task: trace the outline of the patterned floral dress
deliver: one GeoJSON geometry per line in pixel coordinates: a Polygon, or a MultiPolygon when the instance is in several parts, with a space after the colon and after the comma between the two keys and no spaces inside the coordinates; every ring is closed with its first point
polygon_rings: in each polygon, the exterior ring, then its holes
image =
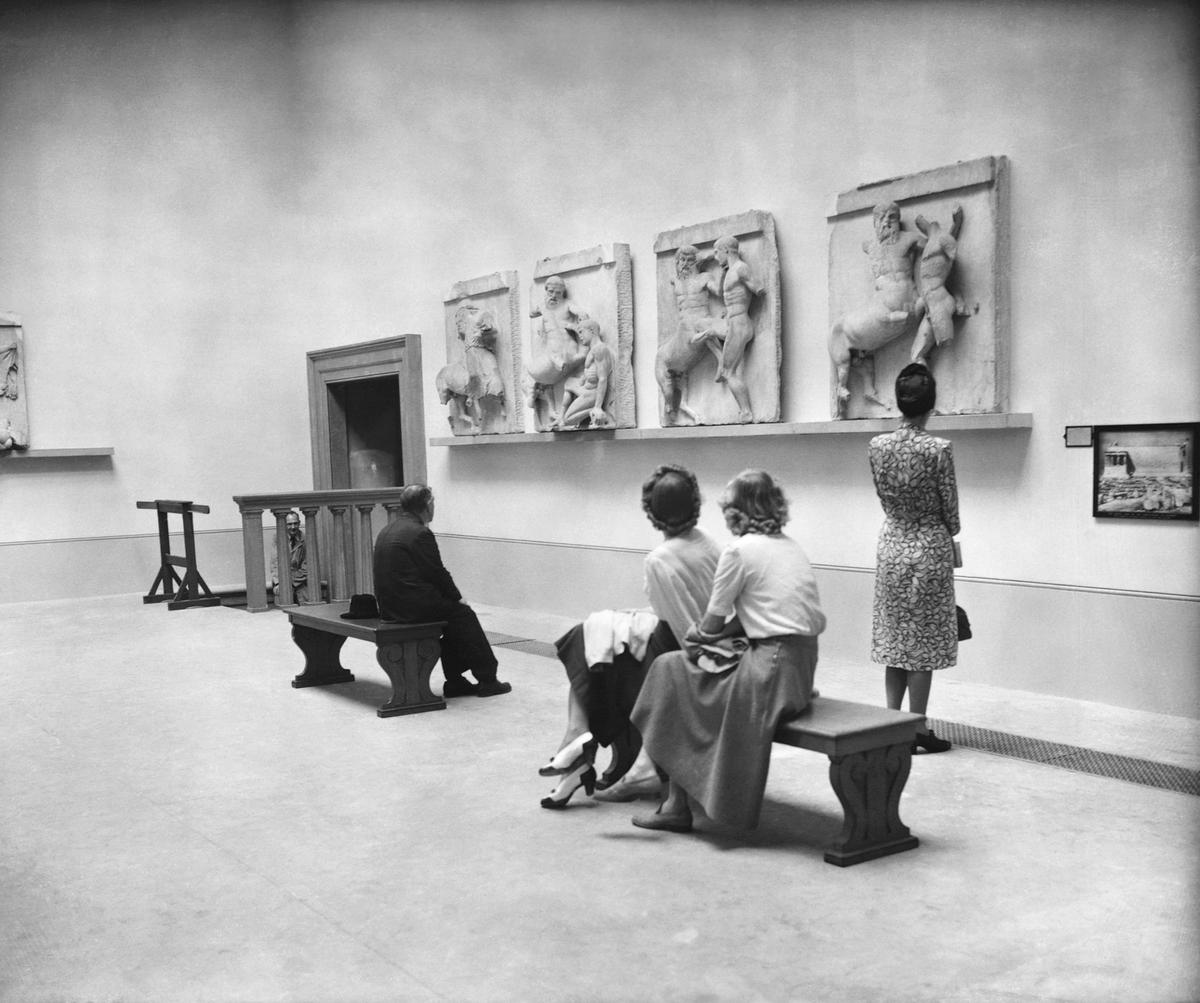
{"type": "Polygon", "coordinates": [[[957,645],[952,537],[960,531],[956,482],[951,443],[905,421],[897,431],[873,437],[869,445],[869,458],[876,489],[886,517],[878,538],[871,653],[872,661],[913,671],[928,671],[956,665],[957,645]]]}

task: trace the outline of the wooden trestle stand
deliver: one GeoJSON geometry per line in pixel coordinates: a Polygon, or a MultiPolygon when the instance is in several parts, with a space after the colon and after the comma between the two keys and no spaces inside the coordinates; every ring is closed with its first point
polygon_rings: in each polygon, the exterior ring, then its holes
{"type": "Polygon", "coordinates": [[[187,501],[165,500],[160,499],[153,501],[137,501],[138,509],[150,509],[158,511],[158,520],[161,566],[148,594],[143,597],[144,604],[167,601],[169,610],[219,605],[221,599],[213,594],[197,570],[194,544],[193,513],[210,513],[210,507],[187,501]],[[170,553],[170,538],[167,519],[170,513],[182,514],[185,556],[181,558],[170,553]],[[182,580],[175,570],[175,566],[185,569],[182,580]]]}

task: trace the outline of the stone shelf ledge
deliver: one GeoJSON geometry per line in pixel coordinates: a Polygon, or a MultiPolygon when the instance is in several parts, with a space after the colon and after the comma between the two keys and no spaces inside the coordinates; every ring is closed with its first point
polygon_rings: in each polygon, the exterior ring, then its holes
{"type": "Polygon", "coordinates": [[[0,452],[0,462],[9,462],[31,460],[64,459],[72,459],[113,456],[115,451],[113,447],[89,447],[87,448],[61,449],[15,449],[10,451],[0,452]]]}
{"type": "MultiPolygon", "coordinates": [[[[469,447],[515,444],[543,444],[582,440],[586,441],[733,438],[799,435],[823,435],[850,434],[873,435],[894,430],[900,421],[899,416],[891,418],[692,426],[663,428],[605,429],[558,432],[509,433],[493,435],[430,437],[430,446],[469,447]]],[[[927,427],[930,432],[976,431],[1001,431],[1031,429],[1033,422],[1032,413],[991,413],[936,416],[929,420],[927,427]]]]}

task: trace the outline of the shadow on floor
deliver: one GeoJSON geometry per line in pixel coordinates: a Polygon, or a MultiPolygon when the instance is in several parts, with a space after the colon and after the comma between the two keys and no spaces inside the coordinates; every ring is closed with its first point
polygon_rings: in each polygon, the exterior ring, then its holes
{"type": "Polygon", "coordinates": [[[391,700],[393,692],[390,683],[356,677],[353,682],[336,684],[312,688],[318,689],[331,696],[377,709],[391,700]]]}
{"type": "MultiPolygon", "coordinates": [[[[692,833],[684,835],[647,831],[630,825],[630,830],[604,833],[601,838],[612,840],[643,839],[673,840],[682,839],[698,839],[721,851],[732,852],[762,849],[783,851],[801,858],[822,858],[826,848],[834,841],[840,831],[842,819],[833,812],[815,810],[802,805],[774,800],[768,796],[764,800],[758,828],[749,832],[720,824],[701,815],[696,816],[696,827],[692,833]]],[[[628,806],[630,818],[636,814],[649,814],[655,810],[655,802],[643,800],[628,806]]]]}

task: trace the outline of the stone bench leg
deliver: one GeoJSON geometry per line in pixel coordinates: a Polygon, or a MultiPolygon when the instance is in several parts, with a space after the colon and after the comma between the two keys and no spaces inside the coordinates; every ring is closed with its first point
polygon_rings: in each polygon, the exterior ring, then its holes
{"type": "Polygon", "coordinates": [[[340,665],[339,652],[346,638],[298,625],[292,625],[292,638],[305,655],[305,668],[301,675],[294,678],[291,685],[295,688],[324,685],[354,681],[354,675],[340,665]]]}
{"type": "Polygon", "coordinates": [[[445,699],[433,693],[430,687],[431,672],[440,658],[441,646],[437,636],[376,647],[377,661],[391,680],[393,691],[391,699],[377,710],[378,717],[386,717],[446,709],[445,699]]]}
{"type": "Polygon", "coordinates": [[[843,807],[844,819],[841,835],[823,856],[826,862],[840,866],[848,866],[879,857],[915,848],[920,842],[899,819],[899,801],[911,768],[911,743],[901,743],[885,747],[830,759],[830,782],[843,807]]]}

